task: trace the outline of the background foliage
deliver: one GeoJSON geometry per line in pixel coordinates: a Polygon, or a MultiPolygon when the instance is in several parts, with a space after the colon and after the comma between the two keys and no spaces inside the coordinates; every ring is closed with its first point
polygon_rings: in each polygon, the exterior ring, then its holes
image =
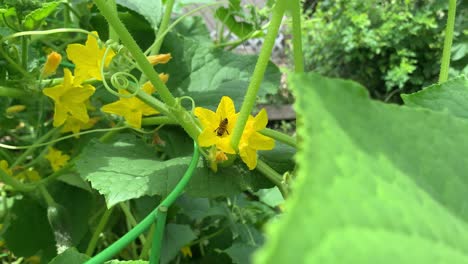
{"type": "MultiPolygon", "coordinates": [[[[326,76],[352,79],[366,86],[369,90],[372,97],[384,100],[392,97],[394,101],[400,101],[394,94],[404,92],[413,92],[435,82],[438,76],[447,11],[447,1],[435,0],[364,0],[343,0],[329,1],[325,0],[306,6],[306,15],[303,28],[303,39],[306,68],[326,76]]],[[[468,71],[467,41],[468,9],[462,0],[458,3],[453,52],[452,76],[468,71]]]]}

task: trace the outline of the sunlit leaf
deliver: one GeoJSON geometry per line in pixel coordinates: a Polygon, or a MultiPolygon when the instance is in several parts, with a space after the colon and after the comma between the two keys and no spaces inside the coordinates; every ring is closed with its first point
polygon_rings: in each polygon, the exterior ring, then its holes
{"type": "Polygon", "coordinates": [[[298,132],[302,142],[297,158],[300,165],[291,198],[285,203],[286,213],[268,229],[266,246],[256,254],[255,263],[468,263],[468,216],[466,195],[468,183],[466,168],[468,160],[467,120],[425,109],[385,104],[371,100],[363,87],[353,82],[326,78],[313,74],[297,74],[289,80],[297,95],[296,111],[302,116],[302,125],[298,132]]]}

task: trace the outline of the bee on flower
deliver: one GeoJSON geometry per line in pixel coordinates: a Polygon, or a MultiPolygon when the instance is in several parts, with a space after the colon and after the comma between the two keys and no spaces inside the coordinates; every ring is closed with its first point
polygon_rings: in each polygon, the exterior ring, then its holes
{"type": "MultiPolygon", "coordinates": [[[[196,107],[194,111],[195,116],[199,119],[203,129],[198,138],[198,142],[201,147],[212,147],[209,154],[210,162],[210,166],[214,171],[218,170],[216,164],[224,162],[229,158],[223,153],[232,154],[236,154],[236,151],[231,144],[232,132],[237,120],[238,116],[235,109],[234,103],[231,98],[227,96],[223,96],[215,113],[211,110],[201,107],[196,107]]],[[[268,119],[266,111],[263,109],[256,117],[250,116],[242,135],[238,149],[238,154],[251,171],[256,167],[257,161],[257,150],[269,150],[274,148],[274,140],[259,133],[267,125],[268,119]]]]}

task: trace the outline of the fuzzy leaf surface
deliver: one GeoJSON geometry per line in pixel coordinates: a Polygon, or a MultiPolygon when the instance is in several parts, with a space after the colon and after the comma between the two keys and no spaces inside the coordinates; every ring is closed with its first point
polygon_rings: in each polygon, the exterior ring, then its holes
{"type": "Polygon", "coordinates": [[[286,203],[286,212],[281,219],[269,227],[266,245],[256,254],[255,263],[468,263],[468,211],[466,165],[468,161],[468,142],[467,138],[468,121],[431,110],[386,104],[370,100],[367,91],[355,82],[326,78],[310,73],[294,75],[289,81],[297,95],[296,110],[303,118],[303,123],[298,132],[303,144],[296,158],[300,165],[292,196],[286,203]]]}

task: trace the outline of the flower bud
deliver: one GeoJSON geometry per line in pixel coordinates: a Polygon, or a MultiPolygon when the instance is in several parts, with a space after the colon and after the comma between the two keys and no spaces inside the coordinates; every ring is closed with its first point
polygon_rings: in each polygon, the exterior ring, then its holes
{"type": "Polygon", "coordinates": [[[148,60],[153,66],[159,64],[164,64],[166,63],[172,58],[170,53],[165,54],[153,55],[147,57],[148,60]]]}
{"type": "Polygon", "coordinates": [[[55,52],[51,52],[48,56],[42,72],[43,77],[46,77],[52,74],[54,74],[61,61],[62,57],[59,53],[55,52]]]}
{"type": "Polygon", "coordinates": [[[25,105],[15,105],[8,107],[5,112],[7,113],[5,114],[13,114],[18,113],[23,111],[26,107],[25,105]]]}
{"type": "Polygon", "coordinates": [[[169,78],[169,74],[161,73],[160,72],[159,77],[163,83],[167,83],[167,82],[169,78]]]}

